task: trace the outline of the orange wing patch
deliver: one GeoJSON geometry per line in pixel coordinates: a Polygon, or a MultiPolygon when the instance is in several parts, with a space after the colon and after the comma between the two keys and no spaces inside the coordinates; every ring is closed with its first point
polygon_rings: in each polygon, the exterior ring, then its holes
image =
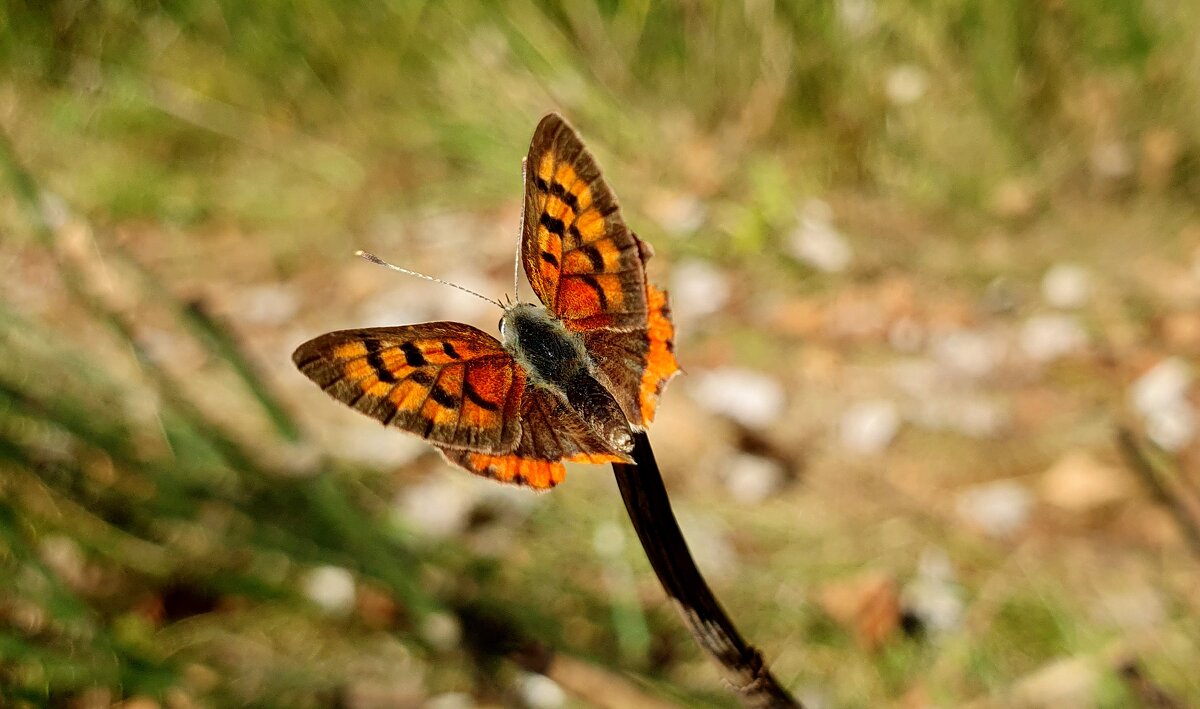
{"type": "Polygon", "coordinates": [[[565,477],[565,466],[560,462],[529,459],[516,456],[496,456],[472,453],[467,456],[470,468],[499,481],[528,486],[537,489],[549,489],[560,483],[565,477]]]}
{"type": "Polygon", "coordinates": [[[643,426],[649,425],[653,420],[659,398],[668,381],[681,370],[674,352],[674,328],[670,318],[667,294],[651,284],[647,284],[649,313],[646,335],[648,342],[645,370],[642,374],[639,397],[640,408],[643,426]]]}

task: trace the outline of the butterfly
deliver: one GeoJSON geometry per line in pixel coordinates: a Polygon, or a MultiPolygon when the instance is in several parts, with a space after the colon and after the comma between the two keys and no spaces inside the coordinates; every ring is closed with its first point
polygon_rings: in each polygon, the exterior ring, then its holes
{"type": "Polygon", "coordinates": [[[384,423],[421,436],[436,447],[449,462],[481,476],[538,489],[549,489],[565,479],[565,463],[632,462],[633,433],[649,426],[666,383],[679,371],[667,294],[647,281],[645,266],[653,251],[626,226],[614,194],[576,132],[562,117],[551,112],[538,123],[523,165],[524,193],[520,263],[541,304],[517,302],[504,306],[499,325],[501,340],[464,323],[440,322],[331,332],[304,343],[292,355],[297,368],[332,397],[384,423]]]}

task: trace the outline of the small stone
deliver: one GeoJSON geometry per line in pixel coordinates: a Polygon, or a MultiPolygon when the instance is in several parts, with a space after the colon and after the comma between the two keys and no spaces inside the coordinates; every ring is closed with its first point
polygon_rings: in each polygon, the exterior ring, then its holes
{"type": "Polygon", "coordinates": [[[1029,709],[1082,709],[1095,706],[1094,694],[1098,680],[1098,672],[1085,658],[1062,658],[1048,664],[1019,680],[1013,690],[1015,705],[1029,709]]]}
{"type": "Polygon", "coordinates": [[[784,391],[778,381],[759,372],[735,367],[722,367],[698,374],[690,384],[692,396],[704,407],[710,411],[728,416],[738,422],[751,428],[763,428],[776,421],[782,412],[785,401],[784,391]]]}
{"type": "Polygon", "coordinates": [[[593,548],[599,556],[610,558],[618,558],[622,553],[625,547],[625,534],[621,527],[610,521],[606,521],[598,524],[593,535],[593,548]]]}
{"type": "Polygon", "coordinates": [[[1090,271],[1082,265],[1074,263],[1059,263],[1050,268],[1043,277],[1041,289],[1043,298],[1050,306],[1062,309],[1076,309],[1085,306],[1090,299],[1092,292],[1092,279],[1090,271]]]}
{"type": "Polygon", "coordinates": [[[647,204],[646,209],[664,231],[677,235],[691,234],[704,225],[708,212],[705,203],[693,194],[659,194],[647,204]]]}
{"type": "Polygon", "coordinates": [[[731,293],[731,288],[728,275],[708,262],[697,259],[690,259],[679,262],[672,270],[671,281],[671,310],[677,321],[682,322],[699,319],[720,311],[728,301],[731,293]]]}
{"type": "Polygon", "coordinates": [[[923,552],[919,560],[916,578],[905,587],[903,595],[904,606],[919,617],[926,627],[935,633],[953,632],[961,626],[965,606],[962,590],[956,582],[953,566],[945,551],[940,549],[930,549],[923,552]]]}
{"type": "Polygon", "coordinates": [[[977,378],[986,376],[995,370],[1005,356],[1005,345],[1000,339],[990,333],[967,329],[961,329],[937,334],[932,341],[932,354],[938,362],[960,374],[977,378]]]}
{"type": "Polygon", "coordinates": [[[435,476],[426,481],[403,490],[396,506],[397,516],[396,520],[399,525],[410,527],[428,538],[447,538],[463,532],[466,528],[470,514],[477,500],[466,486],[455,482],[449,476],[435,476]]]}
{"type": "Polygon", "coordinates": [[[871,455],[883,452],[890,444],[898,432],[901,421],[898,409],[895,403],[885,400],[877,400],[856,403],[842,415],[840,428],[842,445],[850,451],[864,455],[871,455]]]}
{"type": "Polygon", "coordinates": [[[303,594],[330,615],[337,616],[347,615],[354,609],[356,594],[354,576],[346,569],[334,566],[323,566],[314,569],[308,573],[303,581],[303,594]]]}
{"type": "Polygon", "coordinates": [[[1098,178],[1108,181],[1119,181],[1129,177],[1133,170],[1133,158],[1127,146],[1119,141],[1109,141],[1096,145],[1091,154],[1091,169],[1098,178]]]}
{"type": "Polygon", "coordinates": [[[238,315],[244,321],[258,325],[276,326],[290,321],[300,309],[299,298],[293,287],[283,283],[268,283],[245,288],[237,295],[238,315]]]}
{"type": "Polygon", "coordinates": [[[477,706],[471,695],[464,692],[446,692],[428,698],[422,705],[424,709],[473,709],[477,706]]]}
{"type": "Polygon", "coordinates": [[[1020,332],[1020,345],[1023,352],[1034,361],[1046,363],[1077,352],[1087,344],[1087,335],[1077,320],[1068,314],[1034,316],[1025,321],[1020,332]]]}
{"type": "Polygon", "coordinates": [[[1093,614],[1096,620],[1102,623],[1115,626],[1130,632],[1144,631],[1162,624],[1168,616],[1162,596],[1157,590],[1149,587],[1142,587],[1106,593],[1100,598],[1098,606],[1093,614]]]}
{"type": "Polygon", "coordinates": [[[540,674],[531,672],[522,674],[517,680],[517,691],[524,704],[531,709],[555,709],[564,705],[566,701],[566,694],[559,685],[550,678],[540,674]]]}
{"type": "Polygon", "coordinates": [[[1143,416],[1149,416],[1161,409],[1177,405],[1185,400],[1193,378],[1190,366],[1182,359],[1175,357],[1168,357],[1140,376],[1130,387],[1130,397],[1133,407],[1143,416]]]}
{"type": "Polygon", "coordinates": [[[1027,523],[1032,505],[1032,496],[1025,487],[1013,481],[1002,480],[977,486],[965,491],[959,495],[957,503],[958,514],[968,522],[977,527],[990,536],[1000,538],[1011,537],[1027,523]]]}
{"type": "Polygon", "coordinates": [[[905,106],[913,104],[925,95],[928,87],[928,77],[924,70],[914,64],[902,64],[893,68],[887,75],[885,85],[885,92],[890,101],[896,106],[905,106]]]}
{"type": "Polygon", "coordinates": [[[442,652],[448,652],[457,648],[461,644],[462,636],[461,625],[455,616],[447,613],[435,612],[427,614],[421,627],[421,636],[434,648],[442,652]]]}
{"type": "Polygon", "coordinates": [[[1076,450],[1068,452],[1043,473],[1039,487],[1042,499],[1054,506],[1065,511],[1080,514],[1108,508],[1125,500],[1133,493],[1133,487],[1127,475],[1121,469],[1099,462],[1088,451],[1076,450]]]}
{"type": "Polygon", "coordinates": [[[429,450],[429,444],[414,436],[400,434],[395,428],[382,426],[376,422],[358,416],[344,426],[332,427],[327,438],[331,443],[328,448],[336,451],[341,458],[381,468],[395,468],[407,465],[429,450]]]}
{"type": "Polygon", "coordinates": [[[786,476],[783,466],[778,462],[764,457],[743,453],[735,456],[728,465],[725,478],[725,485],[733,499],[742,504],[757,504],[765,501],[777,493],[782,486],[786,476]]]}
{"type": "Polygon", "coordinates": [[[851,36],[861,37],[867,34],[874,26],[875,10],[875,0],[839,0],[837,7],[838,17],[842,25],[851,36]]]}
{"type": "Polygon", "coordinates": [[[1145,423],[1147,436],[1157,445],[1168,451],[1179,452],[1188,446],[1195,437],[1197,426],[1197,418],[1194,408],[1187,401],[1178,401],[1155,410],[1146,416],[1145,423]]]}
{"type": "Polygon", "coordinates": [[[819,200],[810,200],[803,210],[800,224],[792,233],[789,239],[789,251],[797,259],[823,272],[836,273],[846,270],[853,258],[853,252],[847,240],[833,225],[827,204],[819,200]]]}

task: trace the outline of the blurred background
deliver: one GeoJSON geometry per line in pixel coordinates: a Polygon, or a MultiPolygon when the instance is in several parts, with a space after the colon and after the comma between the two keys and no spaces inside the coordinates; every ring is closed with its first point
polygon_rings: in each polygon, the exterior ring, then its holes
{"type": "Polygon", "coordinates": [[[1193,377],[1200,332],[1200,6],[1130,0],[739,2],[480,2],[13,1],[0,6],[0,575],[0,704],[22,706],[218,707],[735,706],[663,595],[631,531],[608,467],[576,466],[550,495],[509,488],[451,469],[419,439],[386,429],[324,396],[289,361],[297,344],[327,330],[451,318],[493,331],[498,312],[470,296],[353,259],[357,247],[496,297],[510,290],[520,208],[520,162],[539,117],[557,109],[580,129],[621,200],[629,224],[657,249],[650,276],[671,291],[684,374],[670,385],[651,436],[692,552],[735,621],[809,707],[1180,707],[1200,704],[1200,463],[1193,377]]]}

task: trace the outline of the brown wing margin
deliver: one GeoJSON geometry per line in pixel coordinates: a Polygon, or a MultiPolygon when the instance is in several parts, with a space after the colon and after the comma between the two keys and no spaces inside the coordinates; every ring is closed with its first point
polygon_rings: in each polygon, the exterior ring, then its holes
{"type": "Polygon", "coordinates": [[[645,281],[640,242],[625,225],[615,196],[603,178],[597,165],[575,132],[560,115],[552,113],[543,118],[534,132],[525,166],[525,196],[522,258],[525,271],[540,300],[569,327],[580,332],[600,328],[637,328],[645,325],[647,315],[645,281]]]}
{"type": "Polygon", "coordinates": [[[385,424],[417,434],[438,445],[504,454],[515,446],[520,432],[519,409],[526,380],[523,372],[496,339],[477,329],[460,323],[445,322],[396,327],[347,330],[329,333],[301,345],[292,356],[297,367],[329,395],[385,424]]]}

